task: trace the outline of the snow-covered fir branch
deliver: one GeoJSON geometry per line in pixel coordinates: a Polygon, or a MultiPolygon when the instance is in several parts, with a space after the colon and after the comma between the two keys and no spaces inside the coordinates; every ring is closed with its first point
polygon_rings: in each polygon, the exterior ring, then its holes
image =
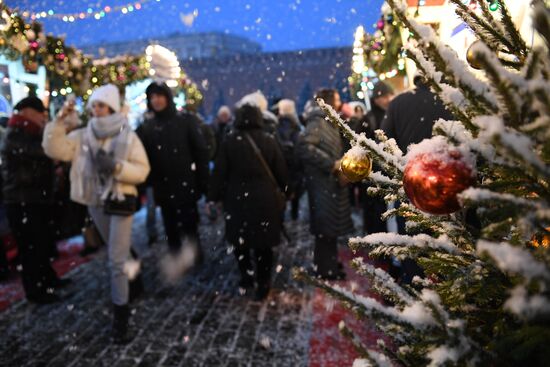
{"type": "Polygon", "coordinates": [[[369,179],[375,183],[380,185],[383,186],[391,187],[397,189],[401,187],[402,183],[396,180],[390,178],[378,171],[374,171],[376,172],[372,172],[369,176],[369,179]]]}
{"type": "Polygon", "coordinates": [[[550,301],[546,295],[536,294],[530,296],[525,285],[520,284],[511,291],[511,295],[504,304],[504,308],[521,317],[527,319],[532,319],[541,315],[546,315],[550,314],[550,301]]]}
{"type": "Polygon", "coordinates": [[[476,152],[482,156],[486,161],[498,163],[502,164],[504,161],[497,157],[494,147],[481,140],[474,138],[471,132],[466,129],[460,121],[446,120],[440,119],[434,123],[433,131],[437,133],[441,133],[444,135],[456,144],[462,144],[467,146],[469,150],[476,152]]]}
{"type": "Polygon", "coordinates": [[[375,142],[375,141],[366,137],[364,133],[358,134],[353,131],[331,106],[327,104],[321,99],[317,99],[318,104],[327,115],[327,120],[337,126],[346,138],[353,142],[360,145],[374,156],[373,158],[382,164],[383,168],[394,176],[400,177],[404,169],[404,165],[400,157],[391,154],[385,151],[384,144],[375,142]]]}
{"type": "Polygon", "coordinates": [[[425,305],[422,301],[416,301],[411,304],[406,306],[402,309],[391,307],[385,307],[373,298],[360,295],[338,285],[331,285],[331,288],[345,297],[354,303],[361,305],[364,310],[368,313],[372,311],[388,316],[397,321],[408,324],[413,327],[419,329],[427,329],[440,326],[433,316],[430,308],[425,305]]]}
{"type": "Polygon", "coordinates": [[[520,275],[528,279],[539,278],[547,280],[550,280],[550,272],[547,265],[538,261],[526,250],[505,242],[497,243],[481,240],[477,244],[477,253],[481,255],[485,253],[489,255],[495,262],[498,267],[504,272],[520,275]]]}
{"type": "Polygon", "coordinates": [[[487,189],[479,188],[468,188],[458,195],[459,199],[465,203],[475,203],[479,204],[483,202],[495,204],[500,202],[513,204],[515,206],[525,207],[530,210],[535,209],[541,209],[546,207],[545,204],[536,201],[523,198],[510,194],[494,192],[487,189]]]}
{"type": "Polygon", "coordinates": [[[462,251],[446,236],[435,238],[425,234],[420,234],[413,236],[402,235],[393,233],[377,233],[361,237],[349,238],[349,245],[354,251],[363,248],[368,248],[381,245],[399,247],[407,247],[412,248],[441,250],[453,254],[460,254],[462,251]]]}
{"type": "Polygon", "coordinates": [[[408,305],[412,304],[414,300],[413,296],[400,286],[395,281],[388,273],[381,269],[364,262],[363,258],[359,257],[352,260],[352,265],[358,274],[371,277],[370,278],[374,281],[375,285],[382,286],[379,288],[384,288],[384,291],[388,291],[387,295],[388,295],[397,300],[408,305]]]}

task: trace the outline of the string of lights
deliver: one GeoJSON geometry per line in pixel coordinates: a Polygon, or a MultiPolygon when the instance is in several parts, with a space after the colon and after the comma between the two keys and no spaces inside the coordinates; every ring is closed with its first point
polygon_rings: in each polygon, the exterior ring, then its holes
{"type": "Polygon", "coordinates": [[[73,22],[90,18],[100,20],[109,14],[119,13],[119,12],[125,15],[143,9],[144,4],[154,1],[154,2],[158,2],[161,0],[137,0],[123,5],[113,6],[104,6],[100,8],[95,8],[89,7],[82,11],[69,13],[59,13],[52,9],[45,10],[38,12],[33,12],[25,10],[20,13],[24,18],[35,20],[50,18],[58,19],[67,22],[73,22]]]}

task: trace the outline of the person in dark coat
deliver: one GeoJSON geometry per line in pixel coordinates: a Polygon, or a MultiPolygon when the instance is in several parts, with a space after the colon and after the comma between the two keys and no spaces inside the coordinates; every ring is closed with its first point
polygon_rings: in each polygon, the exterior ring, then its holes
{"type": "Polygon", "coordinates": [[[429,87],[425,84],[421,76],[415,76],[414,81],[416,88],[412,91],[401,94],[393,99],[388,107],[384,118],[381,124],[381,128],[389,138],[394,138],[405,155],[409,145],[418,143],[427,138],[432,137],[432,129],[435,122],[441,118],[446,119],[453,119],[452,115],[445,107],[438,97],[430,91],[429,87]]]}
{"type": "MultiPolygon", "coordinates": [[[[343,144],[338,128],[326,121],[324,112],[319,107],[313,107],[306,118],[306,130],[300,148],[301,159],[305,169],[305,177],[310,209],[310,230],[315,236],[314,263],[316,275],[325,279],[345,279],[345,274],[338,260],[337,238],[353,231],[353,224],[351,218],[351,209],[347,184],[340,172],[340,160],[344,153],[343,144]]],[[[340,97],[337,91],[332,89],[322,89],[317,94],[316,98],[321,98],[338,111],[341,105],[340,97]]]]}
{"type": "MultiPolygon", "coordinates": [[[[434,94],[424,82],[422,76],[418,75],[414,77],[415,90],[401,94],[393,99],[389,105],[384,119],[381,124],[381,128],[389,138],[394,138],[400,149],[406,154],[409,145],[418,143],[425,139],[432,137],[432,131],[434,123],[441,118],[448,120],[452,120],[453,116],[445,107],[439,98],[434,94]]],[[[407,259],[402,262],[399,278],[405,283],[410,284],[414,275],[422,275],[422,270],[412,259],[407,259]]],[[[401,235],[406,233],[405,226],[405,218],[397,216],[398,231],[401,235]]]]}
{"type": "Polygon", "coordinates": [[[216,140],[216,154],[225,138],[232,128],[233,124],[233,118],[231,110],[229,107],[224,105],[220,107],[217,113],[216,118],[213,124],[216,140]]]}
{"type": "Polygon", "coordinates": [[[291,199],[291,218],[294,220],[298,219],[299,201],[304,191],[303,178],[303,171],[299,157],[297,153],[297,147],[301,131],[301,127],[296,110],[294,101],[287,99],[281,99],[277,105],[277,110],[279,114],[279,121],[277,127],[277,137],[281,147],[289,173],[289,184],[288,193],[291,199]]]}
{"type": "Polygon", "coordinates": [[[13,108],[17,111],[10,119],[1,153],[2,161],[3,195],[8,221],[18,245],[19,257],[22,266],[21,275],[27,301],[38,303],[52,303],[60,299],[53,291],[54,288],[65,284],[65,280],[60,280],[51,265],[49,257],[51,249],[55,245],[52,222],[54,172],[54,163],[45,153],[42,147],[42,137],[46,120],[46,108],[38,97],[26,97],[13,108]]]}
{"type": "Polygon", "coordinates": [[[272,247],[279,243],[282,226],[282,217],[278,208],[277,190],[284,192],[287,185],[287,171],[282,153],[274,137],[263,131],[262,114],[258,107],[246,104],[237,109],[234,129],[222,143],[216,161],[208,197],[210,207],[215,202],[223,201],[224,216],[226,220],[225,239],[233,247],[241,275],[240,287],[246,289],[253,285],[253,267],[251,259],[251,252],[253,250],[256,268],[255,272],[257,285],[256,298],[260,300],[268,296],[273,258],[272,247]],[[278,186],[271,180],[267,171],[248,140],[247,135],[254,141],[271,171],[278,186]]]}
{"type": "Polygon", "coordinates": [[[263,124],[263,130],[277,138],[277,132],[278,120],[277,116],[268,109],[269,106],[266,98],[262,92],[258,90],[243,97],[235,104],[236,108],[239,108],[245,104],[249,104],[257,107],[261,110],[262,114],[263,124]]]}
{"type": "Polygon", "coordinates": [[[184,112],[179,114],[176,109],[171,91],[165,83],[153,82],[146,90],[149,115],[136,131],[144,146],[150,162],[151,170],[147,183],[153,187],[155,203],[160,206],[166,234],[170,251],[174,255],[181,251],[182,237],[187,237],[190,242],[197,244],[197,262],[202,261],[202,251],[198,234],[199,215],[197,206],[197,202],[202,195],[206,193],[208,181],[208,167],[209,151],[200,127],[201,122],[196,115],[184,112]]]}
{"type": "MultiPolygon", "coordinates": [[[[374,132],[379,129],[384,118],[388,107],[394,96],[394,92],[392,88],[383,82],[379,82],[374,86],[371,101],[371,109],[366,116],[365,121],[358,132],[365,132],[366,137],[376,140],[374,132]]],[[[365,233],[369,234],[383,232],[387,231],[386,221],[381,219],[382,214],[387,210],[387,206],[385,202],[382,198],[367,195],[366,193],[370,185],[365,183],[361,183],[361,189],[363,209],[363,228],[365,233]]],[[[375,167],[374,170],[381,170],[375,167]]]]}

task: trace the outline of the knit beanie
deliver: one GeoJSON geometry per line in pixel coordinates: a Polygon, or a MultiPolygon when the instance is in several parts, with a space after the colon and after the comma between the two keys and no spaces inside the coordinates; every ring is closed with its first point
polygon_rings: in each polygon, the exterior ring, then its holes
{"type": "Polygon", "coordinates": [[[25,98],[24,98],[17,103],[14,107],[14,110],[20,111],[26,108],[31,108],[39,112],[43,112],[47,110],[46,109],[42,101],[42,100],[35,96],[30,96],[25,98]]]}
{"type": "Polygon", "coordinates": [[[375,98],[382,97],[394,93],[392,88],[388,85],[386,83],[379,81],[381,82],[376,83],[373,89],[373,92],[372,97],[375,98]]]}
{"type": "Polygon", "coordinates": [[[116,112],[120,112],[121,107],[119,90],[115,85],[111,84],[106,84],[106,85],[99,87],[95,89],[90,97],[88,102],[90,107],[94,101],[102,102],[110,107],[116,112]]]}
{"type": "Polygon", "coordinates": [[[266,111],[268,108],[268,102],[266,98],[262,92],[258,90],[258,91],[249,94],[242,97],[240,101],[237,102],[235,106],[238,108],[247,104],[256,106],[257,107],[262,111],[266,111]]]}

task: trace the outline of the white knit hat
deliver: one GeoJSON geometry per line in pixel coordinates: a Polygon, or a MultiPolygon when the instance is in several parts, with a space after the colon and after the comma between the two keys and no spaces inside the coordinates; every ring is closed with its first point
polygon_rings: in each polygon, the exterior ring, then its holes
{"type": "Polygon", "coordinates": [[[279,110],[279,115],[281,116],[285,116],[292,115],[292,116],[296,115],[296,110],[295,103],[293,100],[287,99],[283,99],[279,101],[277,105],[279,110]]]}
{"type": "Polygon", "coordinates": [[[236,108],[239,108],[246,104],[252,105],[258,107],[261,111],[266,111],[268,107],[268,102],[266,98],[262,92],[258,90],[256,92],[246,95],[243,97],[235,104],[236,108]]]}
{"type": "Polygon", "coordinates": [[[91,108],[93,102],[96,101],[102,102],[110,107],[116,112],[120,112],[121,107],[119,90],[115,85],[111,84],[106,84],[106,85],[96,88],[93,92],[89,99],[88,103],[91,108]]]}

